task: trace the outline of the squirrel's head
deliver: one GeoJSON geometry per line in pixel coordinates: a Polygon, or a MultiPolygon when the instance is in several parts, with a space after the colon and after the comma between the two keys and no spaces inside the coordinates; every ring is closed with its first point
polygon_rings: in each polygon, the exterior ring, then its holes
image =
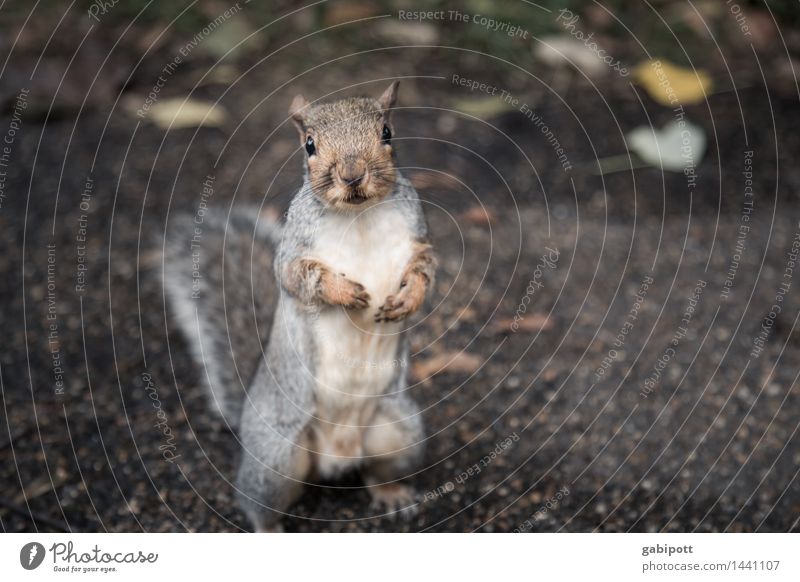
{"type": "Polygon", "coordinates": [[[339,209],[352,209],[370,201],[381,200],[393,190],[396,175],[392,155],[392,128],[390,120],[390,112],[395,103],[399,83],[395,80],[379,99],[364,97],[343,99],[329,103],[310,105],[301,94],[296,96],[290,107],[290,114],[300,133],[302,147],[305,152],[309,178],[313,192],[329,205],[339,209]]]}

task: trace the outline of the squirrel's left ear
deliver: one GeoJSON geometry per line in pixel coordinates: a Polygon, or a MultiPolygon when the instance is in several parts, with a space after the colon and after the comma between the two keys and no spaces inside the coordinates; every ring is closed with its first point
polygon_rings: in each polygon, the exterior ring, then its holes
{"type": "Polygon", "coordinates": [[[289,113],[298,129],[301,137],[301,141],[305,141],[306,138],[305,133],[305,109],[309,104],[302,94],[297,94],[294,98],[291,104],[290,103],[289,113]]]}
{"type": "Polygon", "coordinates": [[[391,108],[393,108],[396,102],[398,89],[399,85],[399,81],[394,81],[384,92],[378,100],[382,110],[384,111],[384,115],[388,118],[391,108]]]}

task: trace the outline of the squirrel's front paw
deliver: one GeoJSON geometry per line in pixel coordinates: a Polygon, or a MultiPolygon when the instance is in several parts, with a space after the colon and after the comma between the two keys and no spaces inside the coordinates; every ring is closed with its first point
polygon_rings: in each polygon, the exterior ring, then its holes
{"type": "Polygon", "coordinates": [[[375,322],[382,322],[399,321],[418,311],[424,301],[426,290],[426,283],[423,277],[416,275],[411,275],[402,283],[400,291],[395,295],[388,296],[375,317],[375,322]]]}
{"type": "Polygon", "coordinates": [[[321,279],[321,293],[324,301],[332,305],[340,305],[349,309],[364,309],[369,305],[370,297],[363,285],[346,278],[343,274],[329,274],[321,279]]]}

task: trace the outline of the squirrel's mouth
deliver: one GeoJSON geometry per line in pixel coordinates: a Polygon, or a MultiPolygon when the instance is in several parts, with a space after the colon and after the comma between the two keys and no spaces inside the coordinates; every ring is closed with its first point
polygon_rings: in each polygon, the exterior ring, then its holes
{"type": "Polygon", "coordinates": [[[337,171],[331,171],[327,179],[329,186],[319,194],[331,205],[343,209],[361,207],[369,203],[380,200],[390,193],[394,183],[394,172],[375,172],[368,170],[361,175],[344,180],[337,171]]]}
{"type": "Polygon", "coordinates": [[[344,200],[347,204],[360,205],[367,201],[370,198],[362,192],[358,190],[353,190],[347,194],[344,200]]]}

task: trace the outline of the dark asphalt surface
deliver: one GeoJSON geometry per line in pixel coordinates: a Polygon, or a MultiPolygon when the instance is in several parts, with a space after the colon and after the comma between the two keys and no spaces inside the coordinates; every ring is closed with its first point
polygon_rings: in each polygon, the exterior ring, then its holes
{"type": "MultiPolygon", "coordinates": [[[[601,86],[611,109],[577,77],[565,95],[569,108],[530,80],[516,79],[514,90],[531,99],[556,131],[574,166],[565,173],[543,135],[513,111],[483,123],[429,107],[447,107],[455,90],[443,79],[405,80],[396,121],[398,163],[421,191],[441,266],[430,313],[412,332],[413,364],[461,351],[478,356],[479,366],[457,366],[415,384],[412,393],[423,408],[429,435],[424,468],[409,478],[423,497],[417,517],[405,523],[374,518],[358,476],[340,483],[311,486],[286,520],[287,531],[723,531],[797,531],[800,517],[800,412],[798,335],[799,281],[785,277],[792,242],[799,234],[798,100],[757,86],[710,96],[709,103],[686,110],[712,136],[693,191],[687,191],[685,176],[648,169],[595,176],[586,164],[625,151],[620,130],[669,121],[670,113],[629,88],[601,86]],[[755,206],[742,252],[737,252],[744,195],[744,150],[753,150],[755,206]],[[758,356],[750,354],[784,282],[790,283],[758,356]],[[508,324],[523,304],[527,315],[516,332],[508,324]],[[723,293],[735,254],[740,256],[728,296],[723,293]],[[548,248],[557,250],[558,260],[537,269],[548,248]],[[474,218],[477,204],[488,208],[490,223],[474,218]]],[[[0,525],[6,531],[237,531],[248,526],[234,504],[233,480],[238,442],[207,412],[197,370],[163,303],[156,258],[168,213],[195,211],[204,177],[215,175],[214,206],[265,203],[281,211],[299,183],[300,156],[281,167],[295,149],[295,130],[285,124],[264,144],[298,90],[317,96],[339,88],[344,73],[366,82],[387,66],[386,56],[367,56],[356,73],[343,65],[278,92],[263,106],[257,102],[277,85],[270,70],[255,68],[220,99],[233,118],[225,127],[163,131],[108,103],[92,103],[81,114],[60,112],[44,123],[42,94],[31,94],[32,110],[16,137],[0,217],[0,294],[2,409],[0,416],[0,525]],[[151,396],[153,386],[175,442],[169,463],[151,396]],[[87,210],[80,207],[88,176],[93,182],[87,210]],[[85,289],[75,290],[79,264],[85,264],[85,289]],[[64,389],[55,384],[58,364],[64,389]]],[[[435,62],[394,63],[396,75],[448,72],[435,62]]],[[[123,92],[123,101],[140,102],[149,85],[142,71],[123,92]]],[[[190,74],[172,79],[169,92],[184,96],[196,81],[190,74]]],[[[227,87],[213,84],[197,90],[202,98],[218,98],[227,87]]],[[[158,70],[158,58],[142,67],[158,70]]]]}

